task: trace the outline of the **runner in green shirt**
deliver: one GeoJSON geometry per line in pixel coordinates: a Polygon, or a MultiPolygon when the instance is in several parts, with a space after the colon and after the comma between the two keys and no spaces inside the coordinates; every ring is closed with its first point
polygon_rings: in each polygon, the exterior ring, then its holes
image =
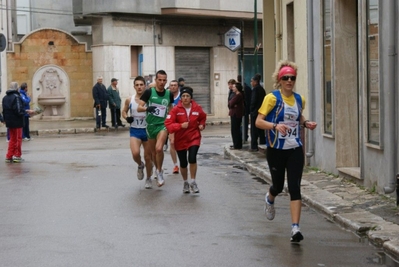
{"type": "MultiPolygon", "coordinates": [[[[167,75],[164,70],[160,70],[156,73],[155,80],[155,87],[147,89],[141,97],[139,103],[137,110],[138,112],[142,112],[146,111],[147,133],[149,145],[149,149],[151,149],[152,158],[156,166],[157,184],[159,187],[163,186],[165,182],[163,176],[163,172],[162,168],[164,157],[163,146],[167,137],[167,131],[164,122],[174,100],[173,96],[168,90],[164,89],[167,82],[167,75]]],[[[146,162],[146,167],[147,173],[151,173],[152,166],[152,162],[146,162]]],[[[149,186],[152,182],[150,176],[145,183],[149,186]]]]}

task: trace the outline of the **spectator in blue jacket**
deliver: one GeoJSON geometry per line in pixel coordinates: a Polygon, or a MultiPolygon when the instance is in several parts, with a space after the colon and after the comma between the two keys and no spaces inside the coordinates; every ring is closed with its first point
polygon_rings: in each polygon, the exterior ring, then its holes
{"type": "MultiPolygon", "coordinates": [[[[28,88],[27,83],[22,83],[20,87],[20,94],[25,110],[29,110],[30,108],[31,97],[30,96],[28,92],[28,88]]],[[[25,141],[30,141],[31,139],[30,135],[29,120],[30,116],[29,113],[25,112],[24,118],[24,122],[22,134],[22,139],[25,141]]]]}

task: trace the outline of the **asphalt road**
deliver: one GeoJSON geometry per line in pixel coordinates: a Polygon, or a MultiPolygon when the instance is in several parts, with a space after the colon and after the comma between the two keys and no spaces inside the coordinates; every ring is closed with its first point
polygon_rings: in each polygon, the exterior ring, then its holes
{"type": "MultiPolygon", "coordinates": [[[[171,174],[172,165],[169,153],[165,154],[165,184],[162,188],[144,189],[144,182],[136,179],[136,167],[131,158],[127,131],[38,137],[31,141],[23,143],[23,156],[26,161],[20,164],[0,162],[0,266],[234,266],[302,267],[317,266],[399,266],[388,257],[362,239],[328,221],[315,211],[305,206],[302,213],[301,228],[306,240],[298,244],[290,244],[289,197],[284,194],[276,200],[276,219],[268,222],[263,212],[264,194],[268,186],[264,181],[251,175],[233,162],[223,158],[222,145],[230,142],[224,127],[212,126],[206,129],[199,153],[197,181],[201,194],[182,194],[183,185],[180,175],[171,174]]],[[[0,148],[4,155],[7,144],[4,137],[0,143],[0,148]]]]}

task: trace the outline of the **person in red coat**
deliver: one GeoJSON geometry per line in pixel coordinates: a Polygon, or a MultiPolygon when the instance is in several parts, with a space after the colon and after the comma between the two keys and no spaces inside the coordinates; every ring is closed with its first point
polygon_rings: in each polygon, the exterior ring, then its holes
{"type": "Polygon", "coordinates": [[[201,107],[192,99],[193,95],[193,89],[189,87],[183,87],[181,90],[181,100],[169,113],[165,121],[165,125],[169,133],[174,133],[175,139],[174,145],[179,159],[181,172],[184,181],[183,192],[188,194],[190,191],[194,193],[200,193],[196,182],[197,162],[196,164],[197,154],[200,146],[201,138],[201,131],[205,128],[206,118],[206,114],[201,107]],[[188,178],[188,170],[187,168],[189,162],[191,181],[190,185],[187,180],[188,178]]]}
{"type": "Polygon", "coordinates": [[[244,115],[244,96],[243,87],[241,83],[234,83],[232,90],[234,95],[228,103],[231,128],[231,132],[233,143],[233,147],[229,147],[232,149],[242,149],[242,138],[241,127],[242,119],[244,115]]]}

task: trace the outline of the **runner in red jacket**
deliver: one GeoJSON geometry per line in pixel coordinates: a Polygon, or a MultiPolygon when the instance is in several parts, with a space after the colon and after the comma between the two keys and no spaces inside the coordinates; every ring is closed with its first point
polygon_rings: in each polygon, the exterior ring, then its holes
{"type": "Polygon", "coordinates": [[[169,113],[165,121],[165,125],[169,133],[175,133],[175,140],[174,144],[177,152],[180,164],[181,172],[184,181],[183,192],[188,194],[191,190],[194,193],[199,193],[199,190],[195,180],[196,176],[197,166],[196,160],[201,140],[201,131],[205,128],[206,114],[201,107],[192,99],[193,91],[191,87],[183,87],[181,90],[181,100],[169,113]],[[190,168],[191,183],[189,184],[187,180],[188,178],[188,172],[187,168],[189,162],[190,168]]]}

